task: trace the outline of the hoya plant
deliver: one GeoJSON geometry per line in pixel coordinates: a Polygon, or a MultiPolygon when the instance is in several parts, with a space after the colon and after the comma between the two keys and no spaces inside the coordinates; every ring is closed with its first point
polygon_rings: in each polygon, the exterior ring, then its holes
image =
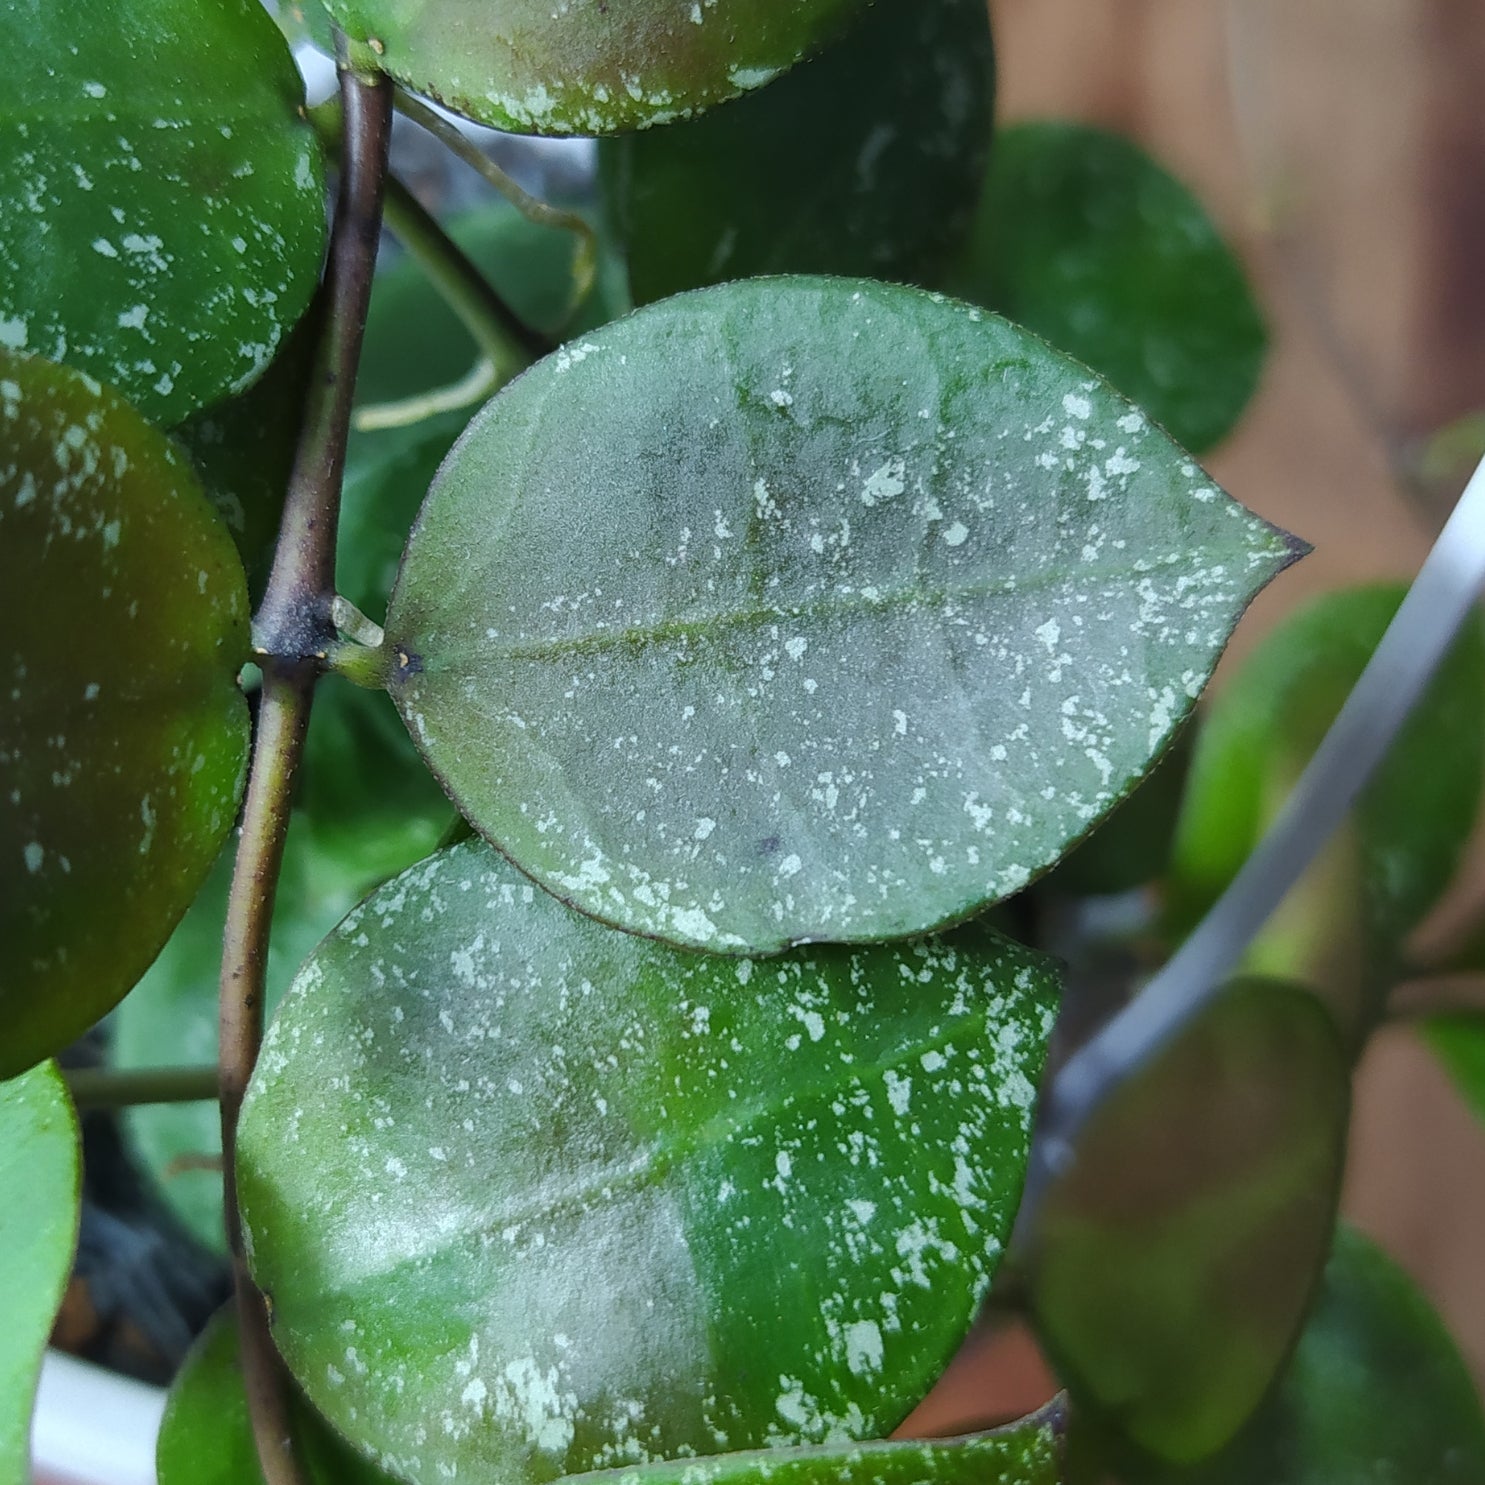
{"type": "MultiPolygon", "coordinates": [[[[1266,335],[1239,265],[1190,193],[1126,140],[1056,121],[993,128],[994,54],[983,0],[338,0],[273,17],[254,0],[19,0],[0,11],[11,80],[0,100],[0,1009],[0,1475],[22,1476],[33,1381],[70,1265],[78,1212],[78,1136],[59,1053],[105,1016],[113,1059],[85,1097],[123,1108],[140,1162],[199,1241],[229,1254],[237,1291],[176,1378],[158,1445],[162,1485],[475,1480],[531,1485],[592,1474],[621,1485],[942,1485],[1485,1479],[1485,1419],[1443,1325],[1387,1259],[1335,1219],[1352,1065],[1403,981],[1456,966],[1412,959],[1409,937],[1454,874],[1485,768],[1485,635],[1468,626],[1338,838],[1202,1011],[1117,1071],[1069,1138],[1037,1121],[1074,1047],[1182,943],[1239,874],[1397,609],[1395,590],[1338,593],[1281,629],[1196,725],[1191,713],[1244,609],[1306,546],[1229,499],[1196,461],[1235,424],[1259,376],[1266,335]],[[944,1441],[893,1437],[985,1313],[1027,1316],[1067,1390],[1039,1412],[944,1441]],[[535,200],[465,128],[598,138],[595,189],[576,200],[535,200]],[[438,139],[490,186],[474,213],[440,220],[388,165],[394,110],[438,139]],[[339,96],[307,108],[288,38],[337,56],[339,96]]],[[[1456,1014],[1433,1031],[1466,1089],[1485,1105],[1482,1023],[1456,1014]]]]}

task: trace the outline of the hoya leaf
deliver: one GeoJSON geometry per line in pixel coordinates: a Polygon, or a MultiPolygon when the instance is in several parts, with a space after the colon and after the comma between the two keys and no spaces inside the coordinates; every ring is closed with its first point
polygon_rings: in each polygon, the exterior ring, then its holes
{"type": "Polygon", "coordinates": [[[862,6],[861,0],[627,0],[622,4],[555,6],[548,0],[502,0],[497,23],[491,23],[488,0],[324,0],[327,9],[353,42],[363,43],[378,66],[398,81],[472,119],[516,133],[597,135],[668,122],[763,85],[842,29],[862,6]]]}
{"type": "Polygon", "coordinates": [[[1460,1013],[1432,1018],[1426,1025],[1426,1038],[1440,1057],[1460,1092],[1478,1117],[1485,1122],[1485,1015],[1460,1013]]]}
{"type": "Polygon", "coordinates": [[[219,0],[204,6],[173,0],[78,0],[68,5],[20,0],[0,10],[0,49],[8,59],[6,86],[0,98],[0,345],[67,362],[114,386],[153,421],[171,427],[195,410],[243,388],[260,375],[307,304],[318,278],[325,237],[323,165],[314,134],[302,116],[303,89],[286,43],[258,0],[219,0]]]}
{"type": "Polygon", "coordinates": [[[453,1475],[538,1482],[569,1472],[740,1449],[878,1437],[919,1402],[962,1340],[997,1265],[1024,1179],[1033,1097],[1051,1021],[1055,978],[1047,960],[1002,940],[859,950],[824,948],[766,962],[699,956],[605,929],[540,893],[479,840],[447,849],[374,893],[312,955],[277,1013],[242,1115],[237,1178],[256,1280],[273,1296],[275,1339],[313,1403],[358,1446],[419,1485],[453,1475]]]}
{"type": "Polygon", "coordinates": [[[1135,1469],[1120,1475],[1132,1485],[1331,1485],[1341,1482],[1404,1482],[1408,1485],[1472,1485],[1485,1478],[1485,1421],[1473,1380],[1441,1321],[1411,1282],[1378,1248],[1358,1233],[1341,1227],[1309,1321],[1277,1389],[1231,1446],[1209,1461],[1183,1470],[1135,1469]]]}
{"type": "MultiPolygon", "coordinates": [[[[263,1480],[246,1401],[235,1315],[230,1307],[214,1318],[183,1364],[170,1389],[157,1440],[156,1463],[159,1485],[262,1485],[263,1480]]],[[[296,1393],[289,1400],[296,1455],[305,1473],[305,1485],[395,1485],[394,1479],[352,1451],[296,1393]]]]}
{"type": "Polygon", "coordinates": [[[0,1076],[17,1072],[68,1044],[115,1004],[146,969],[199,888],[232,825],[246,761],[249,715],[235,678],[249,647],[245,576],[230,537],[174,445],[107,390],[77,371],[0,351],[0,590],[7,614],[0,645],[0,924],[0,1025],[0,1076]]]}
{"type": "Polygon", "coordinates": [[[1058,1403],[1046,1410],[994,1431],[954,1438],[780,1448],[631,1467],[590,1478],[589,1485],[1060,1485],[1060,1443],[1057,1431],[1058,1403]]]}
{"type": "MultiPolygon", "coordinates": [[[[448,815],[446,804],[441,811],[393,818],[373,808],[336,828],[298,810],[291,819],[275,904],[267,968],[266,1005],[271,1010],[312,948],[369,890],[435,848],[448,815]]],[[[203,889],[153,965],[118,1010],[114,1019],[113,1059],[121,1068],[214,1065],[218,1056],[217,986],[233,858],[230,850],[222,855],[203,889]]],[[[126,1119],[132,1145],[162,1196],[200,1242],[218,1251],[224,1248],[219,1109],[214,1103],[148,1105],[127,1110],[126,1119]]]]}
{"type": "Polygon", "coordinates": [[[1051,1187],[1040,1208],[1027,1260],[1031,1306],[1039,1334],[1079,1406],[1158,1458],[1187,1464],[1225,1445],[1254,1411],[1288,1356],[1330,1246],[1349,1113],[1349,1065],[1327,1011],[1304,991],[1253,980],[1232,987],[1147,1069],[1112,1095],[1080,1135],[1076,1164],[1051,1187]]]}
{"type": "Polygon", "coordinates": [[[64,1293],[77,1240],[80,1197],[79,1135],[72,1105],[55,1064],[47,1063],[0,1085],[0,1301],[5,1323],[0,1328],[0,1478],[19,1481],[28,1478],[31,1415],[43,1353],[64,1293]]]}
{"type": "Polygon", "coordinates": [[[1199,452],[1219,442],[1233,427],[1256,387],[1266,348],[1266,331],[1241,265],[1197,200],[1135,144],[1114,134],[1074,123],[1023,123],[999,130],[972,236],[949,283],[955,292],[1006,314],[1091,366],[1142,407],[1180,443],[1199,452]]]}
{"type": "MultiPolygon", "coordinates": [[[[1485,625],[1469,622],[1356,807],[1350,828],[1310,872],[1249,951],[1251,968],[1301,978],[1322,987],[1353,1042],[1361,1035],[1396,973],[1404,940],[1437,902],[1456,871],[1475,819],[1485,767],[1485,625]]],[[[1406,589],[1387,583],[1328,593],[1294,615],[1261,645],[1203,718],[1175,840],[1169,898],[1173,923],[1178,932],[1194,924],[1232,879],[1279,810],[1383,635],[1406,589]]]]}
{"type": "Polygon", "coordinates": [[[599,159],[627,251],[632,291],[638,304],[723,280],[773,273],[834,273],[932,284],[962,239],[981,188],[993,117],[994,71],[988,10],[982,0],[878,0],[841,41],[761,91],[709,112],[700,119],[604,141],[599,159]]]}
{"type": "Polygon", "coordinates": [[[1015,891],[1055,860],[1133,787],[1183,719],[1250,596],[1295,556],[1293,542],[1228,499],[1141,414],[1087,373],[1013,325],[933,295],[864,281],[800,278],[745,281],[666,300],[573,342],[492,398],[439,471],[409,542],[387,620],[392,694],[420,748],[466,815],[525,871],[582,910],[628,929],[714,950],[763,952],[807,940],[870,941],[925,931],[1015,891]]]}

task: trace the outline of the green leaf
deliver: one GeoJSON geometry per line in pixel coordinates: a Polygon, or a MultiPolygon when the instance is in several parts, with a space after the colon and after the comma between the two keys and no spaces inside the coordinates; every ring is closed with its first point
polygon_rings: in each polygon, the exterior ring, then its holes
{"type": "Polygon", "coordinates": [[[1077,1404],[1156,1456],[1185,1463],[1224,1446],[1256,1408],[1289,1353],[1330,1245],[1348,1123],[1349,1067],[1329,1016],[1308,993],[1260,981],[1234,985],[1142,1073],[1111,1096],[1080,1135],[1077,1164],[1049,1190],[1029,1239],[1029,1294],[1038,1332],[1077,1404]]]}
{"type": "Polygon", "coordinates": [[[711,111],[702,118],[603,142],[599,160],[628,252],[631,287],[638,304],[706,284],[771,273],[832,273],[931,284],[962,239],[981,189],[993,118],[994,64],[985,0],[878,0],[842,41],[758,93],[711,111]]]}
{"type": "Polygon", "coordinates": [[[1425,1037],[1440,1057],[1459,1091],[1479,1118],[1485,1122],[1485,1015],[1461,1013],[1431,1018],[1425,1025],[1425,1037]]]}
{"type": "MultiPolygon", "coordinates": [[[[268,960],[266,1006],[271,1012],[309,952],[368,891],[437,847],[449,810],[394,820],[368,802],[367,814],[329,827],[298,811],[292,816],[274,910],[268,960]]],[[[218,984],[233,852],[223,852],[204,888],[149,971],[119,1008],[114,1020],[113,1060],[121,1068],[213,1065],[218,1059],[218,984]]],[[[192,1233],[209,1248],[224,1250],[219,1109],[214,1103],[144,1105],[125,1112],[131,1142],[158,1189],[192,1233]]]]}
{"type": "Polygon", "coordinates": [[[845,279],[750,280],[665,301],[576,341],[511,384],[478,415],[434,483],[409,543],[388,617],[393,696],[420,747],[466,815],[528,874],[584,911],[629,929],[715,950],[770,951],[800,940],[884,940],[956,920],[1026,884],[1126,795],[1181,722],[1250,596],[1295,556],[1291,541],[1226,498],[1143,416],[1075,365],[1004,321],[922,292],[845,279]]]}
{"type": "MultiPolygon", "coordinates": [[[[1396,973],[1404,940],[1434,906],[1455,874],[1475,818],[1485,766],[1485,625],[1468,623],[1356,808],[1350,828],[1310,872],[1251,948],[1248,963],[1256,971],[1304,979],[1322,989],[1349,1038],[1359,1040],[1396,973]]],[[[1169,898],[1172,923],[1178,932],[1192,927],[1230,882],[1279,810],[1391,621],[1406,589],[1387,583],[1329,593],[1292,616],[1256,650],[1203,718],[1174,846],[1169,898]]]]}
{"type": "Polygon", "coordinates": [[[1485,1477],[1485,1418],[1471,1377],[1441,1321],[1408,1278],[1378,1249],[1358,1233],[1342,1227],[1312,1314],[1278,1388],[1230,1447],[1211,1460],[1188,1469],[1135,1471],[1122,1475],[1132,1485],[1391,1485],[1474,1485],[1485,1477]]]}
{"type": "Polygon", "coordinates": [[[423,1482],[452,1474],[536,1483],[566,1473],[700,1453],[880,1436],[921,1399],[964,1337],[994,1271],[1019,1197],[1056,979],[1048,961],[1003,940],[854,951],[826,948],[761,963],[689,954],[605,929],[543,895],[479,841],[448,849],[374,893],[309,959],[273,1023],[242,1115],[237,1176],[256,1280],[273,1296],[275,1338],[302,1385],[331,1422],[390,1469],[423,1482]]]}
{"type": "Polygon", "coordinates": [[[325,0],[326,8],[353,41],[364,44],[370,60],[400,82],[470,118],[516,133],[597,135],[668,122],[762,85],[830,38],[861,8],[860,0],[625,0],[623,6],[557,7],[548,0],[502,0],[498,26],[490,23],[488,0],[325,0]]]}
{"type": "Polygon", "coordinates": [[[249,716],[235,676],[250,647],[243,569],[226,530],[173,445],[112,394],[79,372],[0,351],[0,585],[8,617],[0,649],[0,933],[0,1023],[5,1026],[0,1075],[15,1073],[68,1044],[115,1004],[146,969],[199,887],[232,825],[246,762],[249,716]]]}
{"type": "Polygon", "coordinates": [[[0,1479],[19,1481],[28,1478],[31,1415],[42,1356],[67,1283],[77,1239],[80,1196],[79,1129],[57,1066],[47,1063],[0,1085],[0,1300],[4,1323],[0,1328],[0,1479]]]}
{"type": "MultiPolygon", "coordinates": [[[[405,539],[434,473],[475,408],[431,418],[410,427],[351,434],[337,557],[337,590],[370,615],[384,614],[405,539]]],[[[620,270],[611,251],[602,252],[596,287],[569,328],[576,235],[530,222],[504,202],[463,214],[446,224],[449,233],[521,319],[542,333],[554,335],[595,328],[622,311],[620,270]]],[[[376,275],[357,383],[357,406],[394,402],[452,384],[469,371],[479,353],[474,343],[416,263],[404,257],[376,275]]]]}
{"type": "Polygon", "coordinates": [[[591,1485],[921,1485],[1060,1485],[1060,1449],[1054,1413],[1060,1408],[1056,1403],[1043,1412],[990,1432],[953,1438],[773,1449],[699,1459],[691,1458],[613,1471],[591,1480],[591,1485]]]}
{"type": "MultiPolygon", "coordinates": [[[[262,1476],[248,1412],[240,1360],[239,1334],[234,1311],[230,1306],[215,1317],[187,1357],[171,1386],[157,1440],[156,1463],[159,1485],[262,1485],[262,1476]]],[[[348,1447],[297,1394],[291,1394],[290,1407],[296,1454],[306,1473],[306,1485],[395,1485],[395,1480],[348,1447]]]]}
{"type": "Polygon", "coordinates": [[[323,166],[314,135],[301,115],[302,86],[283,38],[257,0],[218,0],[206,6],[174,0],[77,0],[70,4],[19,0],[0,9],[0,45],[9,69],[0,106],[0,345],[70,363],[115,386],[150,419],[165,427],[257,379],[308,304],[319,274],[325,238],[323,166]]]}
{"type": "Polygon", "coordinates": [[[971,240],[950,282],[953,291],[1002,312],[1078,358],[1111,381],[1184,445],[1201,452],[1220,441],[1236,422],[1256,387],[1266,348],[1266,332],[1240,264],[1196,199],[1133,143],[1079,123],[1031,123],[1000,130],[971,240]]]}
{"type": "Polygon", "coordinates": [[[172,431],[184,447],[210,501],[226,523],[247,570],[250,592],[259,598],[266,583],[299,438],[313,366],[318,315],[311,313],[296,326],[263,376],[246,391],[192,416],[172,431]]]}

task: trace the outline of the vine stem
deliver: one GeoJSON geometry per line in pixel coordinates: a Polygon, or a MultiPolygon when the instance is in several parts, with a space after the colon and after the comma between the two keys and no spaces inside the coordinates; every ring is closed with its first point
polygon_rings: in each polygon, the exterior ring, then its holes
{"type": "Polygon", "coordinates": [[[167,1067],[120,1070],[113,1068],[64,1068],[63,1074],[74,1103],[79,1110],[122,1108],[130,1106],[218,1100],[221,1076],[217,1066],[167,1067]]]}
{"type": "Polygon", "coordinates": [[[302,756],[313,693],[324,655],[336,639],[332,615],[335,540],[353,393],[380,231],[392,112],[390,83],[382,76],[361,76],[342,60],[339,73],[346,134],[339,197],[330,246],[326,318],[265,598],[254,622],[254,641],[263,673],[262,697],[227,914],[220,988],[220,1088],[226,1225],[233,1260],[244,1383],[255,1442],[266,1485],[306,1485],[292,1442],[287,1381],[270,1333],[267,1303],[247,1272],[235,1172],[236,1134],[241,1105],[263,1040],[265,975],[270,925],[288,825],[293,785],[302,756]]]}

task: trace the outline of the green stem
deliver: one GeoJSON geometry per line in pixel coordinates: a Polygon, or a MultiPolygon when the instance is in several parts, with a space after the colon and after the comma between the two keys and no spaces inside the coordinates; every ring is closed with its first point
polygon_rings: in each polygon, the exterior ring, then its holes
{"type": "Polygon", "coordinates": [[[305,1485],[294,1451],[288,1407],[289,1388],[270,1333],[266,1303],[247,1272],[235,1174],[236,1133],[242,1102],[261,1046],[270,922],[289,820],[293,784],[303,751],[313,693],[322,658],[336,641],[333,619],[334,548],[352,400],[378,243],[391,121],[391,84],[383,77],[361,77],[341,64],[346,145],[328,267],[329,304],[265,598],[253,626],[263,674],[262,697],[226,920],[220,994],[221,1104],[226,1222],[236,1284],[244,1385],[265,1485],[305,1485]]]}
{"type": "Polygon", "coordinates": [[[143,1105],[211,1101],[219,1098],[220,1076],[217,1066],[202,1067],[171,1067],[123,1070],[114,1068],[86,1068],[64,1069],[64,1077],[76,1107],[81,1111],[143,1105]]]}

